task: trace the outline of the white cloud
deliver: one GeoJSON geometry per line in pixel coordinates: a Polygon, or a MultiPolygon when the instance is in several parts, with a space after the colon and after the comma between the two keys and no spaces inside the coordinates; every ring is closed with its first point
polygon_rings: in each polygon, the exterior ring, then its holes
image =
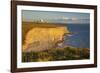
{"type": "Polygon", "coordinates": [[[68,20],[70,18],[66,17],[62,17],[62,19],[68,20]]]}
{"type": "Polygon", "coordinates": [[[75,17],[73,17],[72,20],[73,23],[79,23],[79,19],[75,17]]]}

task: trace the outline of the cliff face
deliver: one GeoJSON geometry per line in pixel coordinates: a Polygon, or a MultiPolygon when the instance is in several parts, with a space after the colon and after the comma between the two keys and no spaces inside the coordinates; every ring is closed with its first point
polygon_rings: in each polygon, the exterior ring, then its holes
{"type": "Polygon", "coordinates": [[[51,49],[58,45],[59,47],[63,41],[64,35],[67,34],[65,35],[69,34],[69,30],[66,28],[68,27],[62,26],[58,27],[53,27],[49,28],[43,27],[44,28],[40,27],[35,27],[28,31],[25,37],[24,43],[25,42],[23,45],[22,51],[24,52],[37,51],[43,51],[47,49],[51,49]]]}

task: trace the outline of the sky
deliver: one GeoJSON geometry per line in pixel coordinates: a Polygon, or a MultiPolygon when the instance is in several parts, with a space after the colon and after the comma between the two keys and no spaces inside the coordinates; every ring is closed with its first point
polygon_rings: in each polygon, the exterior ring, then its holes
{"type": "Polygon", "coordinates": [[[34,21],[38,21],[42,19],[44,22],[53,23],[67,23],[80,24],[89,24],[90,20],[90,14],[88,13],[81,13],[77,12],[79,13],[73,12],[60,12],[56,11],[58,12],[54,11],[43,11],[29,10],[22,10],[22,21],[30,22],[34,21]]]}

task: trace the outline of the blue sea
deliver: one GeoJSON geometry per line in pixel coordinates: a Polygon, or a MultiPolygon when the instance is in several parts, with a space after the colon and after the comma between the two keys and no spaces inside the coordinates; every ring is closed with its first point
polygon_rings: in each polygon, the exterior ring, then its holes
{"type": "Polygon", "coordinates": [[[64,42],[64,45],[67,45],[80,48],[89,48],[90,46],[90,25],[88,24],[68,24],[66,25],[68,29],[72,34],[71,33],[68,37],[67,35],[64,42]]]}

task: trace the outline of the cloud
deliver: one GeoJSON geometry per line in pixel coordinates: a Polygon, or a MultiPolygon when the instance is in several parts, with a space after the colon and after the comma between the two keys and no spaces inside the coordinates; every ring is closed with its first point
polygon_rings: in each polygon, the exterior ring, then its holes
{"type": "Polygon", "coordinates": [[[74,17],[71,19],[74,21],[78,20],[78,18],[74,17]]]}
{"type": "Polygon", "coordinates": [[[75,17],[73,17],[72,20],[73,23],[79,23],[79,19],[75,17]]]}
{"type": "Polygon", "coordinates": [[[62,17],[62,19],[66,20],[70,19],[67,17],[62,17]]]}

